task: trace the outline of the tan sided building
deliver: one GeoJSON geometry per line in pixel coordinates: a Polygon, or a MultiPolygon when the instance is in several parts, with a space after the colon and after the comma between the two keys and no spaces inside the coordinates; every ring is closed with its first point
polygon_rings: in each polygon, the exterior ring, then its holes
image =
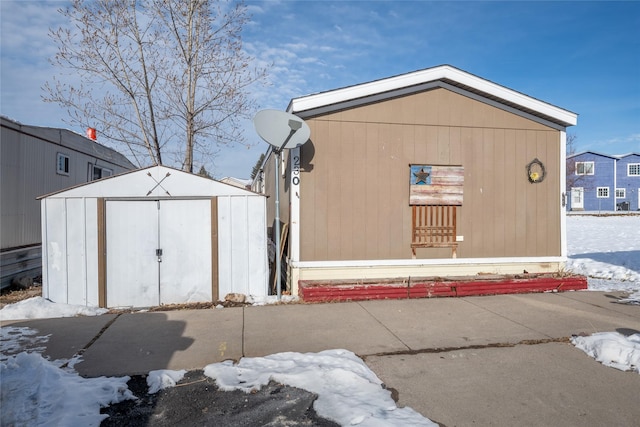
{"type": "MultiPolygon", "coordinates": [[[[478,277],[488,275],[530,275],[561,272],[566,256],[564,193],[566,128],[576,124],[578,115],[448,65],[443,65],[376,81],[293,99],[286,110],[304,119],[312,130],[309,142],[285,154],[281,172],[280,218],[283,224],[284,256],[289,287],[295,295],[304,284],[347,283],[351,286],[368,283],[410,283],[413,278],[478,277]]],[[[271,152],[264,163],[261,186],[269,196],[273,191],[274,163],[271,152]]],[[[274,224],[274,197],[269,197],[267,224],[274,224]]]]}

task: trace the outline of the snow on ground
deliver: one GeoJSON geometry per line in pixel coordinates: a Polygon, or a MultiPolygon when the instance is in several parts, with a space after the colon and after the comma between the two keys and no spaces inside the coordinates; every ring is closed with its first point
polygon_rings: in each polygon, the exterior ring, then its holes
{"type": "Polygon", "coordinates": [[[567,270],[589,277],[589,289],[593,290],[612,291],[616,290],[633,292],[640,290],[640,216],[633,215],[599,216],[581,215],[577,216],[571,215],[567,218],[567,243],[568,255],[567,270]]]}
{"type": "Polygon", "coordinates": [[[44,350],[49,337],[37,336],[34,330],[23,327],[8,326],[0,328],[0,377],[2,381],[0,389],[0,425],[7,426],[98,426],[107,415],[100,414],[100,408],[128,399],[136,399],[127,386],[128,377],[112,378],[82,378],[72,367],[81,359],[51,361],[46,359],[37,351],[16,353],[25,341],[35,342],[42,345],[40,351],[44,350]]]}
{"type": "Polygon", "coordinates": [[[62,304],[52,302],[42,297],[34,297],[12,304],[6,306],[0,310],[0,320],[10,320],[66,317],[85,316],[94,316],[106,313],[109,310],[102,308],[88,307],[80,305],[62,304]]]}
{"type": "MultiPolygon", "coordinates": [[[[383,389],[381,380],[353,353],[346,350],[329,350],[318,353],[280,353],[261,358],[243,358],[236,366],[231,361],[207,365],[203,372],[215,380],[222,391],[238,389],[250,392],[273,380],[318,394],[314,408],[319,416],[336,421],[342,425],[381,426],[437,426],[409,407],[397,408],[390,391],[383,389]]],[[[19,425],[40,426],[53,425],[76,426],[99,426],[105,415],[100,414],[100,408],[128,399],[136,399],[127,386],[128,377],[115,377],[83,378],[72,367],[81,359],[49,361],[36,352],[21,352],[14,354],[26,340],[42,344],[41,351],[45,348],[48,337],[38,336],[30,328],[6,326],[0,329],[0,366],[2,411],[0,411],[0,425],[19,425]]],[[[162,389],[175,386],[187,371],[157,370],[149,372],[147,379],[150,394],[162,389]]]]}
{"type": "Polygon", "coordinates": [[[149,394],[156,394],[159,390],[175,386],[178,382],[182,380],[187,371],[185,370],[173,371],[175,370],[153,370],[155,371],[150,371],[147,377],[147,384],[149,388],[149,394]]]}
{"type": "Polygon", "coordinates": [[[578,348],[582,350],[587,354],[603,364],[624,371],[634,370],[640,374],[640,333],[633,334],[628,337],[617,332],[602,332],[584,337],[580,336],[572,337],[571,342],[578,348]]]}
{"type": "Polygon", "coordinates": [[[276,295],[260,296],[248,295],[246,302],[255,306],[272,305],[270,304],[287,303],[296,302],[300,300],[298,296],[285,295],[281,295],[280,302],[276,295]]]}
{"type": "Polygon", "coordinates": [[[382,388],[382,383],[359,357],[347,350],[329,350],[321,352],[304,354],[289,352],[274,354],[266,357],[242,358],[236,365],[231,361],[212,364],[205,367],[204,373],[215,380],[220,389],[227,391],[241,390],[247,393],[261,388],[272,380],[312,392],[319,396],[314,404],[314,408],[319,416],[332,420],[344,426],[350,425],[373,426],[438,426],[409,407],[398,408],[391,396],[391,392],[382,388]]]}
{"type": "MultiPolygon", "coordinates": [[[[50,361],[39,355],[46,347],[48,336],[38,336],[36,331],[23,327],[0,327],[0,375],[2,379],[0,394],[2,407],[0,425],[38,425],[97,426],[105,416],[99,413],[100,407],[135,398],[127,388],[128,377],[112,378],[81,378],[73,368],[80,359],[50,361]],[[39,346],[32,353],[20,352],[26,343],[39,346]]],[[[383,389],[380,381],[359,358],[347,350],[329,350],[318,353],[282,353],[260,358],[243,358],[236,364],[226,362],[205,366],[205,373],[215,379],[221,388],[250,390],[265,384],[271,379],[319,394],[315,407],[319,415],[337,421],[343,425],[435,425],[410,408],[397,408],[388,391],[383,389]]],[[[608,217],[570,216],[566,219],[569,260],[566,269],[589,277],[589,290],[626,291],[631,295],[618,301],[640,305],[640,216],[612,216],[608,217]]],[[[572,337],[573,344],[606,365],[620,369],[640,371],[640,333],[626,337],[616,332],[604,332],[585,337],[572,337]]],[[[0,312],[0,320],[63,317],[82,315],[100,315],[107,310],[52,303],[40,297],[5,306],[0,312]]],[[[183,377],[184,371],[150,371],[147,384],[154,392],[174,385],[183,377]]],[[[272,297],[250,301],[254,304],[276,303],[272,297]]]]}

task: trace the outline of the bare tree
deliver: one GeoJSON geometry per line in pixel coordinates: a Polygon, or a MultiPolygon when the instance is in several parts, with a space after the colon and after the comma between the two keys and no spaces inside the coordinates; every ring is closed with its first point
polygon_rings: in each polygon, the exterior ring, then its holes
{"type": "Polygon", "coordinates": [[[573,134],[567,134],[566,147],[566,191],[571,191],[571,188],[576,187],[581,187],[584,180],[585,175],[577,174],[576,167],[576,161],[573,159],[569,159],[569,156],[576,154],[577,150],[577,135],[573,134]]]}
{"type": "Polygon", "coordinates": [[[73,0],[72,5],[59,12],[69,20],[70,25],[49,31],[59,51],[52,60],[53,64],[70,70],[79,81],[69,84],[59,77],[45,84],[45,101],[56,102],[67,108],[72,124],[98,128],[99,134],[128,151],[139,165],[165,163],[169,154],[186,171],[193,172],[194,154],[211,155],[217,148],[233,143],[245,143],[241,120],[249,117],[255,108],[255,103],[248,94],[249,85],[265,80],[267,69],[252,67],[251,58],[242,51],[241,31],[249,19],[244,3],[231,4],[223,1],[193,0],[73,0]]]}

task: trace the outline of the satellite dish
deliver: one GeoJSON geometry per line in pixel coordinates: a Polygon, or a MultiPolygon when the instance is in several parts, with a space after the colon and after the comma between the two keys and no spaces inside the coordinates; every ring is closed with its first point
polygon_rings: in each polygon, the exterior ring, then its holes
{"type": "Polygon", "coordinates": [[[258,112],[253,119],[254,126],[259,136],[265,141],[279,150],[295,148],[307,142],[310,136],[310,128],[302,119],[292,114],[282,111],[270,109],[266,109],[258,112]]]}

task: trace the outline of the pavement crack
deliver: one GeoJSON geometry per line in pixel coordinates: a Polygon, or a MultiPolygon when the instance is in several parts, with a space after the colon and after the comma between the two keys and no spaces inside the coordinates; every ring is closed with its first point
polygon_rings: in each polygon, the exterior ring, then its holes
{"type": "Polygon", "coordinates": [[[440,347],[420,349],[410,350],[412,349],[386,352],[382,352],[360,356],[364,361],[368,357],[390,356],[409,355],[443,353],[464,350],[473,350],[493,348],[508,348],[515,347],[519,345],[535,345],[551,343],[570,343],[570,337],[560,337],[558,338],[532,339],[524,340],[513,343],[493,343],[464,346],[450,347],[440,347]]]}
{"type": "Polygon", "coordinates": [[[411,351],[411,348],[396,334],[383,323],[374,315],[361,304],[358,301],[358,305],[368,314],[381,326],[385,329],[394,337],[404,346],[408,349],[406,350],[400,350],[403,351],[411,351]]]}
{"type": "Polygon", "coordinates": [[[93,345],[103,334],[123,313],[119,313],[112,319],[105,324],[101,329],[86,345],[73,355],[71,359],[62,365],[61,368],[66,368],[71,360],[75,358],[83,355],[85,351],[93,345]]]}
{"type": "Polygon", "coordinates": [[[551,336],[542,332],[532,328],[524,324],[502,314],[492,310],[488,309],[489,308],[474,303],[470,300],[466,298],[462,298],[463,301],[488,312],[492,314],[500,317],[506,320],[518,325],[535,332],[548,337],[552,338],[551,336]]]}

